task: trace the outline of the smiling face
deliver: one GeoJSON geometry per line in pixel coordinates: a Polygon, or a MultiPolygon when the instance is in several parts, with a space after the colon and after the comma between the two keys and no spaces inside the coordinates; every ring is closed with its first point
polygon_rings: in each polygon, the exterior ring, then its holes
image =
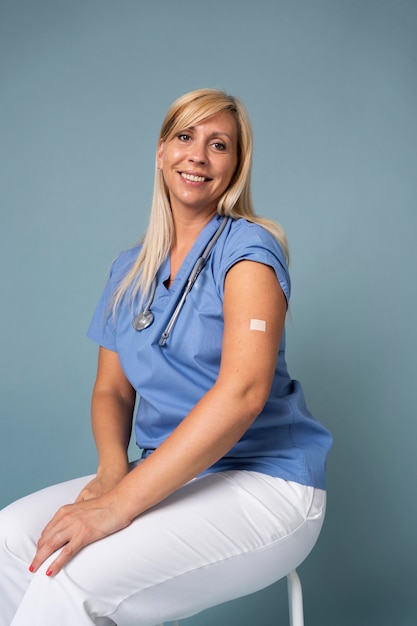
{"type": "Polygon", "coordinates": [[[165,141],[160,141],[157,154],[157,166],[162,172],[169,196],[171,207],[173,212],[192,210],[205,215],[215,214],[219,200],[230,184],[237,165],[237,127],[234,115],[228,110],[210,117],[190,127],[179,130],[174,137],[165,141]]]}

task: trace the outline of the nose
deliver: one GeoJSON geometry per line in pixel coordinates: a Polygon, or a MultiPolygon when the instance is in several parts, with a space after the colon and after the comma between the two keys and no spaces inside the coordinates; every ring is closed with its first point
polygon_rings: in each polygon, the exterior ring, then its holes
{"type": "Polygon", "coordinates": [[[203,164],[207,162],[207,156],[206,147],[203,141],[193,141],[190,150],[189,155],[189,159],[191,162],[203,164]]]}

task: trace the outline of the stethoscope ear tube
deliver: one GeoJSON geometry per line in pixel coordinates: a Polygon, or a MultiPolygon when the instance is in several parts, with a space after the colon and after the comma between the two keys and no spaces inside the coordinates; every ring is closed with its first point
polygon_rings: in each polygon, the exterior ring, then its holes
{"type": "MultiPolygon", "coordinates": [[[[224,229],[229,219],[228,217],[223,217],[222,222],[204,250],[202,256],[198,258],[192,270],[180,299],[178,302],[170,319],[158,342],[161,347],[165,346],[168,338],[171,333],[187,297],[191,290],[198,276],[204,267],[211,251],[224,229]]],[[[143,311],[136,316],[133,322],[133,326],[135,330],[140,331],[144,330],[152,324],[154,320],[153,312],[150,310],[156,291],[156,278],[152,284],[150,297],[143,311]]]]}
{"type": "Polygon", "coordinates": [[[159,340],[159,346],[165,346],[168,338],[175,324],[181,310],[185,302],[185,300],[189,292],[191,291],[192,285],[188,282],[186,287],[168,323],[159,340]]]}

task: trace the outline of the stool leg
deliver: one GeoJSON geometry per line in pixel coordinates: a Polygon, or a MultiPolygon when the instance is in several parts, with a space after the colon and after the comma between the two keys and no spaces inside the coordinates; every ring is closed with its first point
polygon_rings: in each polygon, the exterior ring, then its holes
{"type": "Polygon", "coordinates": [[[287,575],[288,593],[290,626],[304,626],[303,602],[301,581],[295,569],[287,575]]]}

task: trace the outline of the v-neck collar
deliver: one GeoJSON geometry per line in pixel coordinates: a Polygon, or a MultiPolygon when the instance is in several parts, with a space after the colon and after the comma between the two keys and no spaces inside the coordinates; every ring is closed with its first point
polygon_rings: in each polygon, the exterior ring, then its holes
{"type": "Polygon", "coordinates": [[[178,288],[182,289],[185,283],[188,279],[197,260],[202,254],[207,245],[219,226],[219,223],[223,218],[216,213],[209,222],[203,227],[194,243],[184,259],[174,279],[168,289],[163,283],[170,278],[170,257],[169,253],[163,264],[159,273],[158,282],[165,291],[166,294],[174,294],[178,288]]]}

